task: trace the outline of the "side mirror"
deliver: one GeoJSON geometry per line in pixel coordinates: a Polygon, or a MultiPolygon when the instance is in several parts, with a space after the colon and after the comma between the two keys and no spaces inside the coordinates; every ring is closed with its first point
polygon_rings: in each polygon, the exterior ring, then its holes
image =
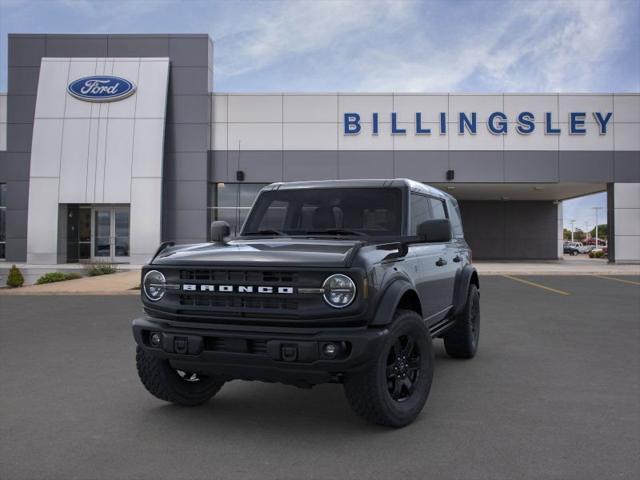
{"type": "Polygon", "coordinates": [[[417,234],[423,242],[446,242],[450,241],[452,237],[451,232],[451,225],[449,219],[434,219],[425,221],[418,225],[417,230],[417,234]]]}
{"type": "Polygon", "coordinates": [[[230,228],[229,224],[225,221],[212,221],[210,227],[210,233],[211,241],[215,243],[223,243],[225,238],[230,236],[230,228]]]}

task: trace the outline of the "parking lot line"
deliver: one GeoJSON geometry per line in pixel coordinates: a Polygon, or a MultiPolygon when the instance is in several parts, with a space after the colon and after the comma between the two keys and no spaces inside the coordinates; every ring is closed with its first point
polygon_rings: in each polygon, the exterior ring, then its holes
{"type": "Polygon", "coordinates": [[[502,275],[509,279],[523,283],[532,286],[545,290],[558,294],[567,296],[571,294],[562,290],[555,289],[538,283],[526,280],[509,275],[502,275]]]}
{"type": "Polygon", "coordinates": [[[593,275],[594,277],[606,279],[620,282],[640,286],[640,282],[633,281],[629,280],[612,277],[601,275],[593,275]]]}

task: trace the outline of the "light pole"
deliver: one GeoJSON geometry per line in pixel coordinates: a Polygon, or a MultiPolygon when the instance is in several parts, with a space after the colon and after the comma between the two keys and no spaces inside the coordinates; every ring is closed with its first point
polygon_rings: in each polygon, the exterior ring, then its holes
{"type": "Polygon", "coordinates": [[[586,221],[584,223],[585,227],[584,234],[584,241],[588,240],[588,238],[590,230],[588,227],[589,223],[590,222],[586,221]]]}
{"type": "Polygon", "coordinates": [[[576,220],[572,220],[570,221],[571,227],[571,242],[574,242],[574,225],[576,222],[576,220]]]}
{"type": "Polygon", "coordinates": [[[595,207],[595,206],[591,208],[595,211],[595,220],[596,218],[595,227],[595,234],[596,240],[595,238],[596,243],[595,247],[598,248],[598,211],[603,209],[603,207],[595,207]]]}

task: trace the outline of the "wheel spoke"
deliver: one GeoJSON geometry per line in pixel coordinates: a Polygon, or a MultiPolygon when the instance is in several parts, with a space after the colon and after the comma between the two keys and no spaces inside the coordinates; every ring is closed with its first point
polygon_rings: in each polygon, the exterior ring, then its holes
{"type": "Polygon", "coordinates": [[[407,377],[402,380],[402,383],[405,387],[408,395],[410,395],[412,392],[413,382],[407,377]]]}
{"type": "Polygon", "coordinates": [[[389,394],[395,401],[402,402],[408,399],[412,395],[415,388],[415,384],[419,377],[421,366],[421,351],[420,344],[409,332],[398,337],[393,343],[388,353],[387,364],[385,368],[387,387],[389,394]]]}
{"type": "Polygon", "coordinates": [[[396,364],[394,363],[392,364],[387,366],[386,371],[386,375],[388,379],[393,378],[396,376],[396,372],[395,370],[396,364]]]}
{"type": "Polygon", "coordinates": [[[415,344],[414,339],[410,336],[407,337],[407,342],[404,349],[403,353],[405,357],[409,358],[409,357],[413,351],[415,344]]]}
{"type": "Polygon", "coordinates": [[[392,393],[392,397],[396,400],[400,398],[402,385],[403,385],[403,382],[396,379],[394,382],[392,393]]]}
{"type": "Polygon", "coordinates": [[[407,363],[408,370],[410,371],[414,371],[420,368],[420,359],[418,358],[410,358],[407,363]]]}
{"type": "Polygon", "coordinates": [[[395,355],[393,356],[400,356],[402,353],[403,349],[399,338],[394,342],[393,347],[395,355]]]}

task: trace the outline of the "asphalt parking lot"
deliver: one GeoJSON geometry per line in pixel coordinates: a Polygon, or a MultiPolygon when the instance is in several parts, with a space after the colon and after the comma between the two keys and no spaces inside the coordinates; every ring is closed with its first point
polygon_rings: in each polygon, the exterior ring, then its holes
{"type": "Polygon", "coordinates": [[[327,385],[308,390],[261,383],[231,382],[207,406],[189,409],[168,405],[150,396],[139,383],[134,364],[134,345],[130,332],[130,320],[141,312],[137,297],[43,296],[0,297],[0,479],[15,479],[277,479],[537,479],[640,478],[640,281],[639,277],[494,277],[481,278],[482,325],[479,355],[472,361],[449,360],[438,340],[434,383],[427,406],[415,424],[397,431],[366,424],[351,413],[339,385],[327,385]]]}

